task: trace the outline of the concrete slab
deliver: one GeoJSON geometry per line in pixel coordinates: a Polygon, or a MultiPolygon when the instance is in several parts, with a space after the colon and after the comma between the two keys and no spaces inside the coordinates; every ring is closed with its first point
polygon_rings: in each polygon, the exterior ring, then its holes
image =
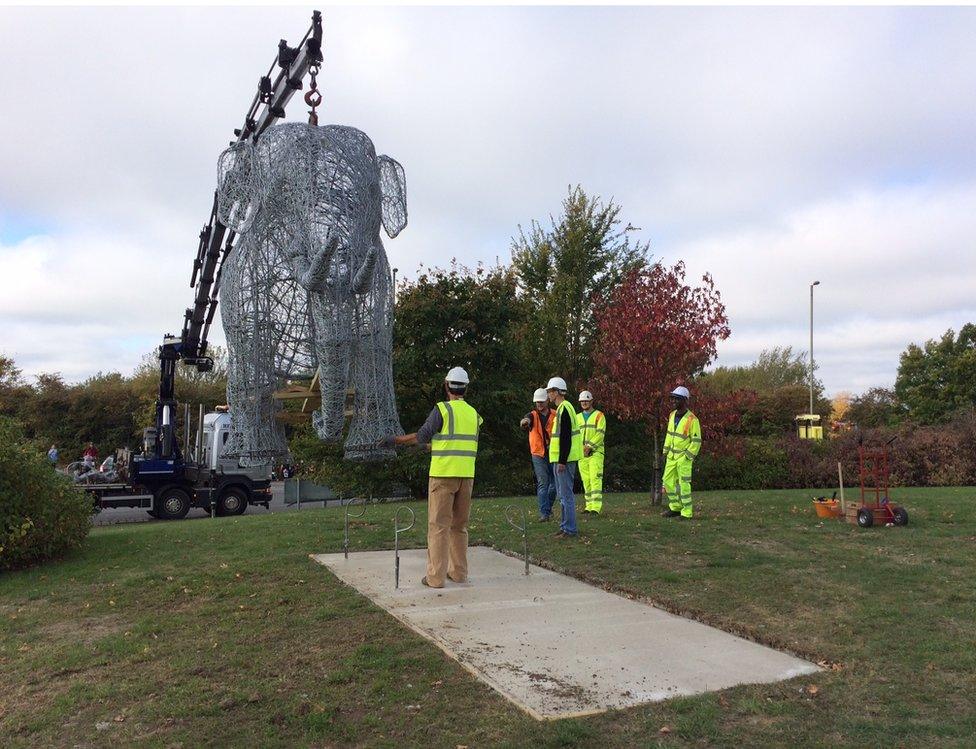
{"type": "Polygon", "coordinates": [[[361,592],[416,632],[429,639],[481,679],[537,719],[567,718],[725,688],[738,684],[774,682],[819,671],[815,664],[589,585],[579,580],[532,565],[530,575],[524,575],[524,562],[483,546],[469,549],[470,582],[460,585],[448,582],[444,589],[429,589],[419,583],[425,571],[426,550],[401,551],[400,590],[394,589],[393,551],[355,552],[347,560],[340,554],[311,555],[343,581],[361,592]]]}

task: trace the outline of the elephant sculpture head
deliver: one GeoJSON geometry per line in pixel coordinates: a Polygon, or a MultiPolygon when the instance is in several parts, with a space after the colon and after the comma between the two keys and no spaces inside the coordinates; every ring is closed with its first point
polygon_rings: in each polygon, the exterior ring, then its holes
{"type": "Polygon", "coordinates": [[[218,166],[218,217],[240,237],[225,264],[222,281],[222,316],[230,357],[228,397],[234,420],[231,451],[252,462],[287,453],[282,430],[275,417],[274,391],[283,380],[318,373],[323,405],[313,414],[313,426],[321,439],[338,442],[343,434],[348,392],[353,390],[352,415],[344,449],[347,460],[372,460],[393,457],[392,449],[381,444],[383,436],[402,433],[393,394],[392,361],[393,290],[389,265],[380,235],[381,227],[393,238],[405,227],[407,218],[404,171],[398,162],[386,156],[377,156],[370,138],[356,128],[288,123],[270,127],[256,144],[235,144],[221,155],[218,166]]]}

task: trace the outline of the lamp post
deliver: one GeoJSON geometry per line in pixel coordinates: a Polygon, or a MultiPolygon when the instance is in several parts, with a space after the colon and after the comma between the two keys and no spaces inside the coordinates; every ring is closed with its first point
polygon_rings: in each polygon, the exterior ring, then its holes
{"type": "Polygon", "coordinates": [[[813,344],[813,291],[814,287],[820,284],[820,281],[815,281],[810,284],[810,340],[809,355],[810,361],[809,384],[809,391],[810,401],[808,414],[813,415],[814,373],[813,344]]]}

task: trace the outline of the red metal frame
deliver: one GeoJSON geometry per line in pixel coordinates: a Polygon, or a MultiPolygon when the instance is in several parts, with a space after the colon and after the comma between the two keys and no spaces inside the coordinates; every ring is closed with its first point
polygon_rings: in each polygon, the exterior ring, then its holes
{"type": "Polygon", "coordinates": [[[895,506],[891,502],[889,494],[889,487],[890,477],[887,445],[879,449],[869,449],[860,444],[858,448],[861,501],[861,507],[872,510],[875,514],[875,521],[893,522],[895,517],[894,510],[895,506]]]}
{"type": "Polygon", "coordinates": [[[888,452],[886,447],[879,449],[868,449],[860,445],[858,448],[860,489],[862,506],[874,509],[879,509],[883,506],[882,499],[886,500],[884,504],[889,503],[889,475],[888,452]],[[873,495],[873,501],[869,501],[869,495],[873,495]]]}

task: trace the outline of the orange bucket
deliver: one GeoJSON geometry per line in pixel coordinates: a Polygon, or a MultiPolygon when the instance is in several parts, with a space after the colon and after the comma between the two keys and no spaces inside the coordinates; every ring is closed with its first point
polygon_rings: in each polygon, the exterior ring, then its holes
{"type": "Polygon", "coordinates": [[[813,502],[817,516],[823,518],[834,518],[841,517],[842,514],[839,500],[822,498],[823,499],[814,499],[813,502]]]}

